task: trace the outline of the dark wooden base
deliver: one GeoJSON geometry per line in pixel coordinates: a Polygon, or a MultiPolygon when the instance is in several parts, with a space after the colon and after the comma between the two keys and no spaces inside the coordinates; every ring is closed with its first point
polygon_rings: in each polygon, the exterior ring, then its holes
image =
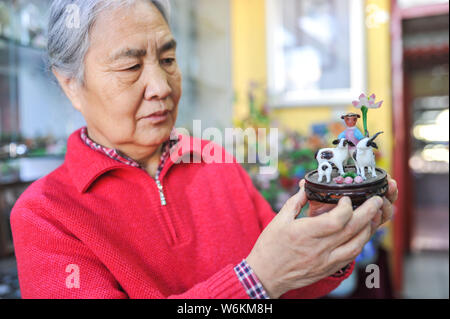
{"type": "MultiPolygon", "coordinates": [[[[309,173],[305,176],[306,183],[305,186],[305,191],[308,199],[314,201],[330,204],[335,204],[343,197],[347,196],[351,198],[354,207],[359,206],[372,196],[382,196],[386,195],[388,188],[387,174],[383,169],[376,168],[377,176],[378,177],[372,178],[370,173],[366,172],[366,176],[367,180],[360,184],[338,184],[332,181],[328,185],[324,177],[323,182],[318,182],[318,171],[316,170],[309,173]]],[[[356,172],[355,166],[350,165],[345,167],[345,172],[356,172]]],[[[332,178],[339,176],[338,170],[333,167],[332,178]]]]}

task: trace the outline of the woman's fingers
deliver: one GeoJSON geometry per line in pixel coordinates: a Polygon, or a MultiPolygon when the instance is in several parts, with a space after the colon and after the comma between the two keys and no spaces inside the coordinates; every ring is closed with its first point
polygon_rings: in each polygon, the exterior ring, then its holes
{"type": "Polygon", "coordinates": [[[397,183],[394,179],[393,180],[389,174],[387,175],[388,183],[388,191],[386,195],[386,199],[387,197],[391,203],[394,203],[398,198],[398,190],[397,183]]]}
{"type": "Polygon", "coordinates": [[[361,252],[365,244],[370,240],[371,236],[371,227],[369,223],[355,236],[348,241],[335,248],[330,254],[328,259],[331,264],[336,263],[343,263],[345,264],[355,259],[361,252]]]}
{"type": "Polygon", "coordinates": [[[351,200],[347,197],[342,197],[339,201],[336,207],[331,210],[327,213],[322,214],[318,216],[305,218],[297,222],[301,221],[308,224],[308,231],[313,237],[318,238],[327,237],[343,230],[345,226],[352,217],[353,211],[351,200]]]}
{"type": "Polygon", "coordinates": [[[393,213],[393,206],[391,201],[386,198],[384,198],[382,209],[382,220],[380,226],[388,221],[392,219],[393,213]]]}
{"type": "MultiPolygon", "coordinates": [[[[375,233],[379,227],[383,224],[383,211],[380,209],[373,219],[372,218],[371,225],[372,235],[375,234],[375,233]]],[[[386,198],[385,200],[387,200],[386,198]]]]}
{"type": "Polygon", "coordinates": [[[301,188],[305,186],[306,181],[307,180],[303,179],[299,182],[299,187],[301,188]]]}
{"type": "Polygon", "coordinates": [[[372,229],[373,222],[378,223],[381,219],[379,215],[383,204],[382,198],[377,196],[371,198],[365,202],[359,207],[355,210],[351,219],[345,226],[342,232],[336,233],[330,239],[331,244],[332,242],[333,247],[337,247],[350,240],[358,234],[365,228],[369,226],[369,229],[372,229]]]}
{"type": "Polygon", "coordinates": [[[304,184],[303,184],[298,192],[293,196],[287,200],[283,207],[280,211],[278,215],[281,217],[285,218],[290,221],[295,219],[301,211],[302,207],[306,205],[307,201],[306,192],[305,194],[304,184]]]}
{"type": "Polygon", "coordinates": [[[364,246],[370,239],[378,227],[382,219],[381,217],[383,208],[387,200],[377,196],[368,200],[355,210],[354,215],[350,222],[348,223],[344,232],[334,239],[334,241],[337,245],[330,255],[330,262],[346,262],[355,259],[361,252],[364,246]]]}

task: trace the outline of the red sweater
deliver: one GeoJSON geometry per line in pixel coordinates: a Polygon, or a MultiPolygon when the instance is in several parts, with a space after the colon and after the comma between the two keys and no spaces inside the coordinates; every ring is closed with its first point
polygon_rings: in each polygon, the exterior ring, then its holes
{"type": "MultiPolygon", "coordinates": [[[[189,157],[199,158],[209,141],[180,136],[179,149],[175,157],[169,159],[160,176],[166,204],[161,204],[160,193],[154,179],[143,170],[120,163],[90,148],[82,141],[79,129],[69,137],[65,162],[55,171],[32,184],[16,202],[11,215],[11,221],[22,298],[249,298],[233,267],[248,255],[261,232],[275,215],[267,202],[254,187],[248,175],[235,160],[230,164],[213,163],[204,153],[200,163],[178,163],[177,159],[189,157]]],[[[338,286],[353,271],[353,265],[342,278],[328,277],[312,285],[284,294],[285,298],[315,298],[326,294],[338,286]]],[[[223,156],[232,157],[216,144],[223,156]]]]}

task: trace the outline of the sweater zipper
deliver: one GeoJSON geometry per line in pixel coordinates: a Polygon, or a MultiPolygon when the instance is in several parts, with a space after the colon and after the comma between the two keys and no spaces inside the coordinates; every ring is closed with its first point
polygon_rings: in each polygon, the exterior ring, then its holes
{"type": "Polygon", "coordinates": [[[169,215],[169,213],[167,209],[167,205],[166,198],[164,192],[163,186],[161,181],[158,176],[155,180],[159,193],[163,214],[162,212],[162,217],[165,221],[165,223],[168,228],[169,235],[170,237],[169,241],[171,245],[175,245],[178,241],[177,234],[175,230],[174,225],[169,215]]]}
{"type": "Polygon", "coordinates": [[[164,189],[161,181],[163,178],[163,176],[167,170],[171,167],[173,163],[170,160],[165,166],[158,176],[155,177],[155,181],[159,192],[160,200],[162,206],[167,206],[166,198],[164,193],[164,189]]]}
{"type": "Polygon", "coordinates": [[[155,183],[157,187],[159,194],[162,212],[161,216],[167,228],[169,238],[168,236],[167,240],[171,246],[179,244],[180,239],[175,229],[175,226],[170,216],[169,209],[164,191],[163,182],[164,178],[168,171],[174,163],[169,159],[162,170],[158,176],[155,176],[155,183]]]}
{"type": "Polygon", "coordinates": [[[167,204],[166,199],[164,193],[163,186],[160,180],[159,179],[155,179],[156,184],[158,189],[161,203],[162,206],[166,206],[167,204]]]}

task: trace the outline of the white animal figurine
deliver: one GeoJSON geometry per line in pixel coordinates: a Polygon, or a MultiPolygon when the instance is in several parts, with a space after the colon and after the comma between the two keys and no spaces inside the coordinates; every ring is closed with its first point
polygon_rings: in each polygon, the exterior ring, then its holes
{"type": "Polygon", "coordinates": [[[323,162],[319,165],[318,170],[318,182],[322,182],[324,176],[325,178],[326,176],[326,182],[329,183],[331,182],[332,165],[328,162],[323,162]]]}
{"type": "Polygon", "coordinates": [[[340,174],[344,175],[345,173],[343,165],[344,165],[349,157],[349,146],[356,146],[352,142],[342,138],[337,140],[332,143],[338,147],[334,148],[327,148],[321,149],[317,152],[316,157],[317,162],[318,160],[319,168],[323,162],[329,162],[335,165],[338,169],[340,174]]]}
{"type": "Polygon", "coordinates": [[[376,177],[375,156],[372,147],[378,149],[377,145],[374,141],[379,135],[384,132],[378,132],[372,137],[366,137],[361,140],[356,147],[356,149],[352,155],[357,170],[357,174],[361,176],[365,181],[366,179],[365,173],[365,169],[367,166],[372,175],[372,177],[376,177]]]}

